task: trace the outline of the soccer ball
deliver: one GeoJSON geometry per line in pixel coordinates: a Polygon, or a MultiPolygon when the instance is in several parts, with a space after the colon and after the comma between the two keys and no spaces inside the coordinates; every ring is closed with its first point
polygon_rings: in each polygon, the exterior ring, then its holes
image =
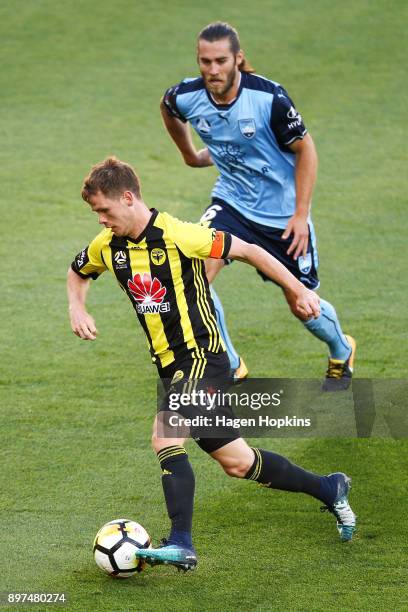
{"type": "Polygon", "coordinates": [[[101,570],[114,577],[121,578],[127,578],[142,571],[145,565],[145,561],[141,559],[136,559],[136,550],[142,548],[149,548],[151,543],[150,536],[140,524],[128,519],[117,519],[103,525],[95,537],[93,548],[94,556],[96,563],[101,570]]]}

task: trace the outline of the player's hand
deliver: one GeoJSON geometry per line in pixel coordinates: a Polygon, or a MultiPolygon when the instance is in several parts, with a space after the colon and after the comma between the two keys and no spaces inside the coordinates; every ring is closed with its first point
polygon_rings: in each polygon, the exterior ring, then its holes
{"type": "Polygon", "coordinates": [[[300,314],[309,318],[318,318],[320,315],[320,301],[319,297],[315,292],[304,287],[302,287],[298,294],[296,298],[296,307],[300,314]]]}
{"type": "Polygon", "coordinates": [[[307,219],[304,215],[299,215],[295,214],[290,218],[282,237],[284,239],[288,239],[293,233],[293,239],[286,254],[291,255],[293,252],[293,259],[296,260],[300,254],[306,257],[307,253],[309,234],[309,229],[307,219]]]}
{"type": "Polygon", "coordinates": [[[80,338],[84,340],[95,340],[98,332],[97,331],[93,317],[90,314],[83,310],[70,309],[70,318],[71,328],[74,334],[80,338]]]}

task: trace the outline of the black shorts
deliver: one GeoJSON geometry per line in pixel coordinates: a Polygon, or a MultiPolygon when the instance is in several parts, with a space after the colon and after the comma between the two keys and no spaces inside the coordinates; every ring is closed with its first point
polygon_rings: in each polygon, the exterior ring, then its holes
{"type": "MultiPolygon", "coordinates": [[[[317,272],[318,266],[318,257],[313,226],[309,226],[309,235],[308,248],[306,257],[299,256],[297,260],[286,253],[294,237],[290,236],[287,240],[282,239],[283,229],[270,227],[256,223],[248,219],[227,203],[217,198],[213,198],[211,205],[207,208],[200,221],[209,224],[209,226],[221,231],[226,231],[249,243],[258,245],[272,255],[281,263],[301,282],[309,289],[317,289],[320,285],[317,272]]],[[[261,272],[257,271],[264,281],[271,280],[261,272]]]]}
{"type": "Polygon", "coordinates": [[[197,419],[198,424],[190,427],[190,435],[202,450],[208,453],[215,451],[236,439],[241,438],[238,428],[224,426],[216,428],[203,419],[207,418],[214,422],[214,415],[230,418],[234,416],[229,406],[216,406],[209,412],[206,406],[200,402],[198,406],[191,404],[179,406],[176,410],[174,399],[182,395],[196,397],[202,392],[206,394],[211,392],[212,396],[227,390],[231,384],[230,363],[226,352],[216,354],[214,353],[204,352],[202,358],[198,359],[190,354],[164,368],[158,368],[161,384],[159,392],[158,412],[161,413],[163,431],[158,435],[166,437],[179,437],[173,427],[169,426],[169,418],[175,415],[188,419],[197,419]]]}

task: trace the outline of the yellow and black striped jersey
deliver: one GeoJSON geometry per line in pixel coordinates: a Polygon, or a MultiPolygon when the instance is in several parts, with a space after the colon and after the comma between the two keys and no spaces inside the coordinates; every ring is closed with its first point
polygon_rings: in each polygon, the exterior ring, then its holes
{"type": "Polygon", "coordinates": [[[137,239],[115,236],[111,229],[105,229],[85,248],[75,258],[71,265],[72,269],[83,278],[96,278],[107,269],[113,272],[120,286],[129,297],[146,335],[153,360],[163,368],[188,353],[201,355],[203,350],[215,353],[223,352],[225,348],[217,327],[215,312],[205,272],[204,261],[207,257],[224,258],[228,255],[231,242],[230,234],[205,227],[198,224],[183,222],[166,213],[161,213],[153,209],[151,218],[145,229],[137,239]]]}

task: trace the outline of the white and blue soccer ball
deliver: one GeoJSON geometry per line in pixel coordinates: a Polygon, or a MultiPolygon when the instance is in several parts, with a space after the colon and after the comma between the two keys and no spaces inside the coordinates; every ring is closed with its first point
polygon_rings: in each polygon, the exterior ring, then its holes
{"type": "Polygon", "coordinates": [[[129,519],[117,519],[104,524],[96,535],[93,547],[94,556],[96,563],[100,569],[113,577],[122,578],[127,578],[141,572],[145,565],[145,560],[135,558],[137,550],[143,548],[149,548],[151,544],[151,540],[149,535],[142,525],[129,519]]]}

